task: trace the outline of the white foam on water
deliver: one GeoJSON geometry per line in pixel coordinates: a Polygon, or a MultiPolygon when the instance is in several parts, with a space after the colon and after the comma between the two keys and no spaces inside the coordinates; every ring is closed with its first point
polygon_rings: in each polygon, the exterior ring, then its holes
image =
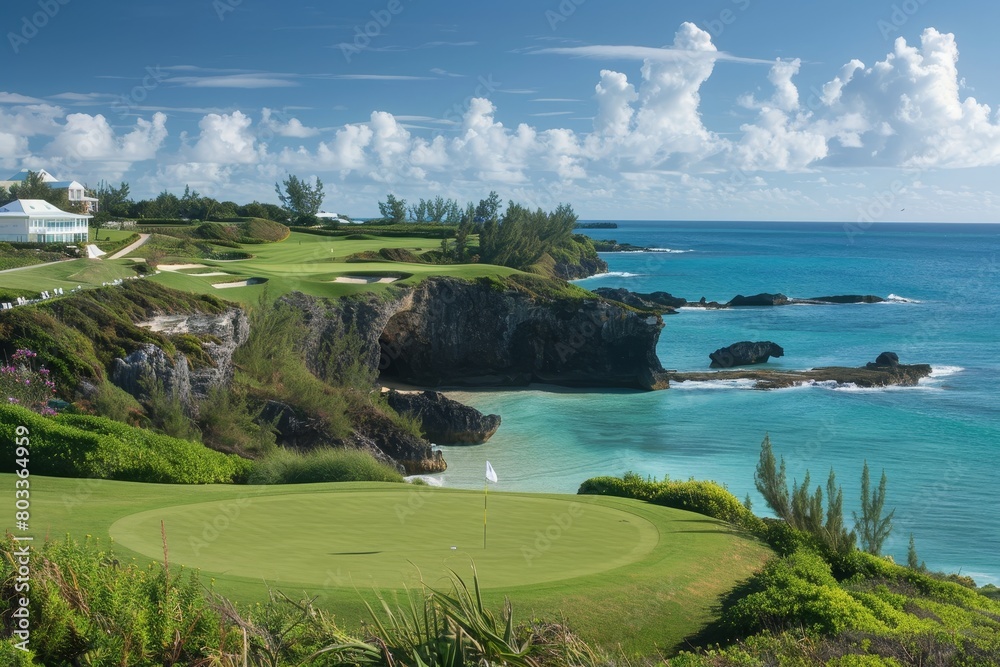
{"type": "Polygon", "coordinates": [[[756,381],[751,379],[732,379],[728,380],[715,380],[671,382],[670,389],[687,390],[752,390],[756,388],[756,381]]]}
{"type": "Polygon", "coordinates": [[[569,282],[576,282],[582,280],[586,280],[599,278],[616,277],[623,277],[625,278],[638,277],[643,274],[638,274],[627,272],[606,272],[596,274],[587,278],[577,279],[569,282]]]}
{"type": "Polygon", "coordinates": [[[929,376],[931,378],[943,378],[963,372],[965,368],[959,366],[938,365],[932,366],[932,370],[929,376]]]}
{"type": "Polygon", "coordinates": [[[922,302],[918,300],[908,298],[894,294],[890,294],[886,297],[885,302],[890,303],[915,303],[917,304],[922,302]]]}

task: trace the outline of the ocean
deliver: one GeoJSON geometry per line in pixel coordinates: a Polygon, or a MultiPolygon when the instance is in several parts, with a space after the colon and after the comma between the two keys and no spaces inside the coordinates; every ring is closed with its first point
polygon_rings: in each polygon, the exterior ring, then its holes
{"type": "Polygon", "coordinates": [[[875,481],[884,469],[888,479],[887,507],[895,507],[894,531],[884,551],[904,563],[911,533],[919,556],[932,569],[971,575],[979,584],[1000,583],[1000,409],[997,390],[1000,373],[1000,224],[875,224],[863,229],[851,224],[622,221],[617,229],[585,229],[588,235],[658,249],[654,252],[603,254],[610,271],[576,283],[586,288],[621,287],[640,292],[665,291],[691,300],[727,301],[735,295],[778,291],[792,297],[871,293],[889,299],[888,303],[709,310],[687,309],[666,318],[657,351],[665,369],[707,370],[711,351],[741,340],[774,341],[784,348],[785,356],[768,362],[772,368],[801,369],[829,365],[860,366],[884,351],[897,352],[902,363],[930,363],[935,373],[918,387],[873,390],[812,386],[765,392],[720,382],[686,383],[661,392],[576,391],[543,386],[503,391],[449,391],[450,396],[504,419],[492,441],[479,447],[442,447],[450,469],[438,477],[445,486],[480,488],[487,458],[500,476],[496,490],[574,493],[585,478],[631,471],[660,478],[716,480],[741,499],[749,493],[757,514],[769,513],[752,480],[762,438],[769,433],[775,452],[786,459],[789,480],[801,480],[808,469],[814,484],[824,484],[832,466],[844,491],[846,516],[860,507],[860,475],[866,459],[875,481]]]}

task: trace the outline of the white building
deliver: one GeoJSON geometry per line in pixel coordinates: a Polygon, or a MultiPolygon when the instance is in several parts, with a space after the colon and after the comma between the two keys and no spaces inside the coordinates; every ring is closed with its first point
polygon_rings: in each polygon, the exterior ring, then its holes
{"type": "Polygon", "coordinates": [[[53,243],[64,243],[87,242],[89,233],[88,220],[93,216],[76,214],[63,211],[43,200],[29,200],[15,200],[0,208],[0,241],[9,242],[53,243]]]}
{"type": "Polygon", "coordinates": [[[327,212],[321,209],[315,216],[319,221],[336,222],[344,224],[356,224],[348,218],[337,213],[327,212]]]}
{"type": "MultiPolygon", "coordinates": [[[[98,212],[98,199],[86,196],[86,189],[84,185],[74,180],[66,181],[61,181],[45,170],[40,168],[36,173],[40,176],[42,181],[53,189],[66,191],[70,203],[83,203],[85,213],[89,214],[98,212]]],[[[0,181],[0,185],[8,188],[13,185],[17,185],[26,180],[29,170],[24,169],[13,175],[6,181],[0,181]]]]}

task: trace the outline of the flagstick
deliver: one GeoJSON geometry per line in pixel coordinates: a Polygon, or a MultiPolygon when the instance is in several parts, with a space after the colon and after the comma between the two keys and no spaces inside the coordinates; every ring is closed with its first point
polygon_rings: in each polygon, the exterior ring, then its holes
{"type": "Polygon", "coordinates": [[[484,538],[483,542],[485,551],[487,542],[487,508],[488,486],[488,479],[484,484],[484,538]]]}

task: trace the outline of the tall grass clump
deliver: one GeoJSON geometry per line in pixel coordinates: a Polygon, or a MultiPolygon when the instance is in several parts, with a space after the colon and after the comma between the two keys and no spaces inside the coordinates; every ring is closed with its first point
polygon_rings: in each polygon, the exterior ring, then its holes
{"type": "Polygon", "coordinates": [[[334,438],[347,436],[351,431],[348,405],[341,391],[327,384],[311,373],[307,367],[299,345],[305,334],[301,312],[290,305],[278,302],[269,303],[265,294],[250,312],[250,335],[248,340],[235,351],[234,360],[239,372],[238,380],[248,385],[249,389],[296,407],[321,418],[326,423],[326,431],[334,438]]]}
{"type": "MultiPolygon", "coordinates": [[[[236,647],[237,636],[231,630],[227,636],[219,617],[206,600],[196,574],[165,562],[143,566],[122,562],[111,552],[91,539],[82,544],[68,539],[34,544],[31,556],[31,585],[28,610],[31,620],[30,655],[14,648],[25,657],[32,656],[35,661],[9,662],[3,659],[11,655],[10,638],[0,649],[2,665],[126,665],[133,667],[206,664],[210,649],[225,649],[229,643],[236,647]]],[[[0,581],[4,582],[0,599],[0,611],[12,611],[20,595],[13,589],[17,566],[13,553],[19,545],[8,536],[0,540],[0,581]]]]}
{"type": "Polygon", "coordinates": [[[403,476],[391,465],[378,461],[370,453],[358,450],[326,448],[301,453],[281,448],[256,463],[249,479],[251,484],[283,484],[360,481],[391,482],[403,482],[403,476]]]}

